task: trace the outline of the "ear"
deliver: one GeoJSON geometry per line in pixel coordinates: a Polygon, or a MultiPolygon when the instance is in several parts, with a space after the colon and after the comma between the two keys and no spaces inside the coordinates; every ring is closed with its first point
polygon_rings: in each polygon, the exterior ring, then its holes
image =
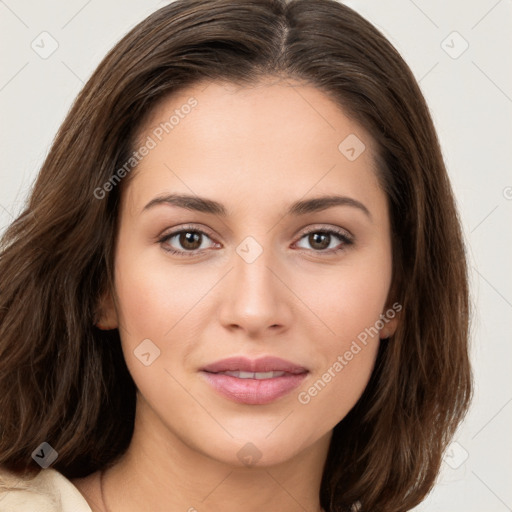
{"type": "Polygon", "coordinates": [[[98,301],[94,324],[95,323],[96,327],[102,330],[110,330],[118,328],[118,317],[114,302],[110,291],[108,291],[103,293],[98,301]]]}
{"type": "Polygon", "coordinates": [[[390,288],[389,288],[384,310],[381,315],[381,318],[384,324],[382,328],[379,331],[379,339],[387,339],[392,337],[395,333],[401,321],[402,310],[403,308],[400,298],[403,295],[400,293],[402,288],[401,281],[403,280],[394,277],[391,282],[390,288]]]}
{"type": "Polygon", "coordinates": [[[398,302],[396,302],[389,307],[382,313],[381,317],[383,325],[379,332],[379,339],[385,339],[389,338],[394,335],[399,324],[400,323],[402,307],[398,302]]]}

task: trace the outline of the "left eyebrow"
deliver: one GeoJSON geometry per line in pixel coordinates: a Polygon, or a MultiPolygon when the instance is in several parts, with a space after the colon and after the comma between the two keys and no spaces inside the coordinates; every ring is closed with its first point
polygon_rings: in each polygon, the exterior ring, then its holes
{"type": "Polygon", "coordinates": [[[365,205],[359,201],[346,196],[330,195],[296,202],[291,205],[287,213],[296,216],[321,211],[336,206],[348,206],[356,208],[364,212],[371,220],[372,218],[371,213],[365,205]]]}
{"type": "MultiPolygon", "coordinates": [[[[189,210],[212,214],[223,217],[227,217],[227,208],[222,204],[213,200],[197,196],[182,194],[169,194],[153,198],[143,209],[143,211],[162,204],[172,205],[189,210]]],[[[286,213],[293,216],[298,216],[321,211],[337,206],[347,206],[356,208],[365,213],[365,215],[372,219],[371,213],[365,205],[357,200],[346,196],[332,195],[297,201],[291,204],[286,213]]]]}

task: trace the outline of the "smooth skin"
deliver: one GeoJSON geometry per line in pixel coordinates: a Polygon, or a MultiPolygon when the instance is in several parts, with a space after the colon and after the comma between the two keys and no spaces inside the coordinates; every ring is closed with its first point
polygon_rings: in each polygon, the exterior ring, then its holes
{"type": "MultiPolygon", "coordinates": [[[[139,163],[122,197],[119,231],[115,251],[115,294],[105,297],[100,306],[102,328],[119,328],[125,360],[138,389],[134,436],[126,453],[104,476],[104,492],[109,511],[270,512],[320,511],[319,490],[333,427],[344,418],[362,394],[374,367],[379,341],[394,334],[399,316],[390,321],[306,404],[299,402],[299,393],[308,391],[366,329],[374,325],[390,306],[388,298],[392,277],[392,253],[387,198],[378,181],[374,160],[374,143],[366,131],[347,117],[322,91],[294,80],[269,78],[249,88],[218,82],[201,82],[161,102],[139,132],[142,142],[193,96],[199,102],[139,163]],[[310,371],[301,387],[267,405],[238,404],[221,395],[208,384],[199,370],[205,365],[226,357],[243,355],[252,359],[272,354],[306,367],[310,371]],[[196,211],[163,202],[145,208],[152,200],[171,194],[188,194],[222,203],[227,215],[196,211]],[[335,194],[354,201],[307,213],[285,214],[291,203],[335,194]],[[352,162],[337,147],[349,134],[355,134],[367,148],[352,162]],[[148,338],[161,352],[147,367],[133,351],[148,338]],[[240,255],[239,247],[262,253],[250,263],[240,255]],[[332,235],[322,235],[324,229],[339,229],[352,243],[332,235]],[[248,466],[240,455],[251,449],[256,462],[248,466]],[[181,229],[204,231],[202,235],[185,234],[168,237],[181,229]],[[184,255],[172,254],[165,249],[175,249],[184,255]]],[[[98,472],[74,482],[95,511],[102,511],[98,472]]]]}

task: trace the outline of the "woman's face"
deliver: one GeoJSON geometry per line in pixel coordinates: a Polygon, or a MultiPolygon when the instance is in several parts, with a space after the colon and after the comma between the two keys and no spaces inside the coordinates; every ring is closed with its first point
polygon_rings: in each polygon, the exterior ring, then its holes
{"type": "Polygon", "coordinates": [[[375,145],[363,128],[349,119],[320,90],[294,82],[264,82],[247,89],[213,82],[196,85],[160,103],[140,133],[137,158],[141,160],[123,194],[115,261],[115,305],[103,311],[109,326],[119,326],[125,359],[138,389],[137,414],[153,429],[215,460],[238,465],[251,461],[273,465],[330,438],[331,430],[349,412],[363,392],[373,368],[380,339],[393,333],[396,321],[380,317],[388,310],[387,297],[391,282],[392,257],[386,196],[377,180],[373,153],[375,145]],[[285,360],[284,367],[271,360],[258,361],[270,357],[285,360]],[[228,364],[221,361],[233,357],[245,359],[228,364]]]}

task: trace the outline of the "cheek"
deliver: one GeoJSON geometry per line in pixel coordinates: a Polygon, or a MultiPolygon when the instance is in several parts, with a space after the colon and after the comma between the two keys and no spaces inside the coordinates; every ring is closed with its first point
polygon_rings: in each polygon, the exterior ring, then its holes
{"type": "Polygon", "coordinates": [[[203,292],[203,285],[195,286],[184,278],[184,273],[175,268],[167,268],[160,263],[157,267],[150,259],[150,252],[119,251],[115,269],[117,305],[122,348],[128,369],[140,393],[152,404],[179,404],[182,393],[168,372],[172,367],[172,360],[181,361],[188,349],[185,333],[190,324],[187,314],[203,292]],[[172,343],[173,339],[180,341],[172,343]]]}
{"type": "MultiPolygon", "coordinates": [[[[165,371],[181,372],[183,363],[192,351],[204,325],[204,319],[209,317],[203,309],[208,306],[208,295],[218,278],[211,269],[188,266],[180,266],[175,263],[168,263],[163,256],[155,250],[118,250],[115,268],[117,307],[123,353],[128,367],[137,386],[145,396],[167,396],[170,385],[173,390],[174,382],[165,371]],[[139,356],[150,351],[150,360],[157,355],[148,367],[144,365],[144,361],[139,356]]],[[[119,238],[122,249],[123,238],[119,238]]],[[[171,402],[176,399],[167,397],[171,402]]]]}
{"type": "Polygon", "coordinates": [[[299,404],[304,407],[305,416],[317,423],[319,428],[326,424],[333,426],[343,419],[356,403],[364,391],[371,376],[380,344],[379,332],[376,326],[382,312],[385,300],[385,290],[365,288],[354,279],[340,279],[323,288],[323,293],[317,303],[323,305],[320,314],[323,325],[316,330],[310,329],[310,336],[315,342],[312,355],[319,362],[311,379],[300,391],[297,397],[299,404]]]}
{"type": "Polygon", "coordinates": [[[376,324],[384,310],[391,279],[391,260],[384,251],[379,260],[366,258],[347,260],[337,265],[315,272],[295,271],[293,288],[306,308],[310,310],[306,317],[316,324],[324,340],[333,339],[333,346],[343,346],[348,341],[355,338],[366,329],[376,324]]]}
{"type": "Polygon", "coordinates": [[[310,427],[312,431],[321,431],[333,428],[350,412],[362,395],[368,383],[372,373],[377,353],[379,340],[376,340],[366,346],[356,343],[350,346],[349,350],[338,350],[333,353],[324,369],[309,382],[307,386],[300,390],[297,397],[299,412],[305,422],[311,423],[310,427]]]}
{"type": "Polygon", "coordinates": [[[119,315],[122,321],[122,325],[131,337],[149,337],[153,336],[157,339],[163,339],[167,333],[175,328],[184,316],[189,314],[200,298],[206,294],[211,287],[213,279],[211,275],[195,270],[192,274],[189,269],[172,264],[167,265],[161,256],[159,261],[155,261],[151,250],[145,254],[120,256],[116,263],[116,285],[119,315]]]}
{"type": "Polygon", "coordinates": [[[315,315],[308,313],[307,318],[313,319],[305,324],[311,339],[315,341],[311,358],[321,355],[315,374],[308,384],[301,391],[298,400],[310,412],[314,409],[320,411],[334,424],[341,420],[355,404],[363,392],[370,378],[375,362],[380,342],[379,333],[381,314],[385,313],[385,305],[391,277],[391,258],[386,256],[385,250],[377,257],[372,257],[372,261],[361,259],[357,262],[341,264],[334,269],[309,277],[302,274],[296,281],[296,290],[301,290],[300,296],[303,301],[315,315]]]}

